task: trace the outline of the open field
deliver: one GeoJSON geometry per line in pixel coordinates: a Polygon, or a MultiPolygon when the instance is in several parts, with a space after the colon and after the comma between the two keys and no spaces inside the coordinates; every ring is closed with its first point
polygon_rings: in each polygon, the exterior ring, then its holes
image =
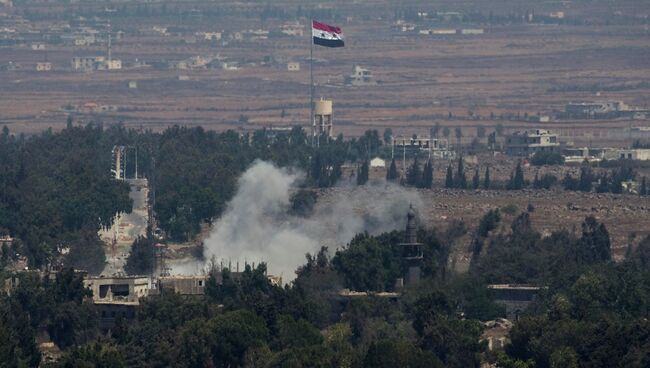
{"type": "MultiPolygon", "coordinates": [[[[586,216],[592,215],[605,224],[610,234],[614,258],[621,259],[624,255],[630,240],[630,235],[634,235],[632,242],[633,246],[650,232],[647,226],[650,221],[650,203],[646,200],[640,201],[638,196],[573,192],[558,190],[537,190],[509,191],[438,189],[416,190],[423,203],[423,208],[418,208],[423,226],[445,229],[451,220],[460,220],[465,222],[470,234],[475,231],[482,216],[491,209],[512,206],[518,211],[526,211],[530,203],[534,209],[530,214],[533,227],[544,235],[549,235],[552,231],[565,229],[580,236],[581,224],[586,216]]],[[[360,190],[374,191],[379,199],[385,191],[379,186],[366,189],[352,188],[334,188],[322,191],[318,201],[331,201],[340,196],[351,195],[360,190]]],[[[463,263],[468,261],[471,237],[467,236],[457,243],[455,253],[459,254],[463,263]]],[[[509,227],[513,217],[506,215],[502,222],[502,226],[509,227]]]]}
{"type": "MultiPolygon", "coordinates": [[[[337,11],[353,15],[339,22],[345,31],[347,44],[344,49],[315,48],[314,73],[317,97],[333,98],[335,131],[353,137],[368,129],[392,128],[398,134],[426,133],[434,123],[463,128],[466,143],[474,136],[477,126],[493,127],[501,123],[508,129],[549,128],[560,132],[564,140],[582,143],[597,141],[612,145],[630,144],[625,130],[630,126],[650,126],[650,121],[611,120],[534,123],[526,121],[520,116],[549,115],[562,110],[568,101],[621,100],[634,107],[647,108],[650,102],[650,53],[648,24],[610,25],[588,19],[606,20],[609,13],[641,14],[640,2],[627,1],[613,9],[601,2],[584,5],[536,5],[538,12],[561,11],[586,19],[582,24],[492,24],[430,25],[434,27],[483,28],[485,34],[441,36],[391,31],[395,18],[382,17],[392,7],[384,2],[372,2],[374,10],[365,2],[367,17],[353,16],[361,13],[362,4],[339,4],[337,11]],[[343,78],[356,63],[369,68],[374,75],[377,85],[357,87],[343,85],[343,78]],[[504,114],[520,115],[519,119],[500,118],[504,114]]],[[[32,70],[0,71],[0,120],[14,131],[33,133],[48,127],[63,128],[68,114],[61,107],[92,102],[116,107],[117,111],[74,114],[77,121],[102,121],[106,124],[121,122],[128,126],[161,129],[174,124],[202,125],[208,129],[252,129],[272,125],[307,125],[309,101],[309,37],[279,37],[222,44],[184,40],[197,31],[223,31],[227,33],[247,29],[279,29],[282,22],[271,18],[261,24],[259,19],[231,17],[219,18],[218,27],[208,16],[179,24],[177,19],[162,16],[125,19],[112,23],[113,30],[124,30],[124,37],[113,42],[112,57],[122,59],[124,70],[80,73],[70,71],[70,58],[80,55],[104,55],[105,45],[81,47],[47,44],[47,51],[33,51],[26,45],[1,48],[0,65],[11,62],[32,65],[47,58],[53,65],[53,71],[38,73],[32,70]],[[218,55],[223,59],[239,63],[239,70],[205,69],[185,70],[134,66],[137,59],[148,63],[180,60],[199,55],[218,55]],[[179,26],[183,31],[165,36],[145,35],[140,30],[155,26],[179,26]],[[301,61],[301,71],[286,71],[286,61],[301,61]],[[138,89],[128,89],[128,81],[138,81],[138,89]]],[[[473,9],[480,12],[482,7],[471,2],[451,3],[443,2],[440,8],[447,11],[473,9]]],[[[34,27],[45,28],[48,22],[40,21],[34,27]]],[[[308,18],[298,18],[306,30],[308,18]]]]}

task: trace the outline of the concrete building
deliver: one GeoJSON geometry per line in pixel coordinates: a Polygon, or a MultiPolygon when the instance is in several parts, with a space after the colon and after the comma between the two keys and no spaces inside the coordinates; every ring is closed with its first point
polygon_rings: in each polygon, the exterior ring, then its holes
{"type": "Polygon", "coordinates": [[[599,101],[597,102],[570,102],[565,107],[565,114],[571,118],[590,118],[611,117],[615,117],[630,110],[628,105],[621,101],[599,101]]]}
{"type": "Polygon", "coordinates": [[[533,131],[518,131],[506,136],[506,152],[508,155],[519,156],[530,156],[537,152],[559,152],[560,146],[557,133],[556,135],[546,130],[537,129],[533,131]]]}
{"type": "Polygon", "coordinates": [[[488,285],[488,290],[493,298],[494,302],[504,306],[506,310],[506,315],[509,320],[518,320],[519,315],[533,302],[542,288],[542,287],[526,285],[506,284],[494,284],[492,285],[488,285]]]}
{"type": "Polygon", "coordinates": [[[494,320],[483,322],[484,329],[480,341],[486,341],[488,346],[489,351],[502,349],[509,341],[508,335],[513,326],[513,323],[506,319],[501,318],[494,320]]]}
{"type": "Polygon", "coordinates": [[[117,59],[109,59],[111,60],[107,60],[104,65],[106,70],[121,70],[122,68],[122,64],[121,60],[117,59]]]}
{"type": "Polygon", "coordinates": [[[149,296],[150,284],[148,277],[136,276],[100,277],[88,277],[84,278],[84,286],[93,292],[92,301],[99,316],[99,327],[103,330],[109,330],[114,327],[118,318],[131,319],[135,317],[135,311],[141,298],[149,296]]]}
{"type": "Polygon", "coordinates": [[[299,37],[303,37],[304,33],[305,26],[300,23],[301,22],[295,21],[293,22],[288,22],[284,23],[281,27],[281,33],[290,36],[299,37]]]}
{"type": "Polygon", "coordinates": [[[122,63],[120,59],[108,59],[103,56],[86,56],[82,57],[73,57],[71,62],[71,66],[73,71],[78,71],[83,72],[99,70],[118,70],[122,69],[122,63]]]}
{"type": "Polygon", "coordinates": [[[290,71],[300,71],[300,63],[298,62],[288,62],[287,65],[287,70],[290,71]]]}
{"type": "Polygon", "coordinates": [[[199,32],[195,35],[206,41],[220,41],[222,38],[222,32],[199,32]]]}
{"type": "Polygon", "coordinates": [[[431,35],[455,35],[457,32],[457,30],[455,29],[431,29],[430,32],[431,35]]]}
{"type": "Polygon", "coordinates": [[[109,304],[114,303],[128,305],[139,305],[139,299],[148,296],[148,292],[150,288],[149,277],[137,276],[105,277],[99,277],[86,277],[84,280],[84,286],[93,292],[92,300],[94,304],[100,304],[104,303],[109,304]]]}
{"type": "Polygon", "coordinates": [[[83,57],[73,57],[71,62],[72,70],[75,71],[89,71],[96,70],[97,63],[105,61],[102,56],[85,56],[83,57]]]}
{"type": "Polygon", "coordinates": [[[425,156],[428,158],[445,158],[449,159],[454,157],[454,152],[449,150],[448,139],[413,137],[393,137],[392,139],[391,158],[402,156],[403,159],[418,156],[425,156]]]}
{"type": "Polygon", "coordinates": [[[169,292],[184,295],[205,295],[205,288],[208,277],[207,275],[199,275],[197,276],[164,276],[158,278],[158,287],[161,293],[169,292]]]}
{"type": "Polygon", "coordinates": [[[48,62],[38,62],[36,65],[36,71],[42,72],[47,71],[51,71],[52,69],[52,63],[48,62]]]}
{"type": "Polygon", "coordinates": [[[484,29],[461,29],[459,33],[463,35],[477,35],[484,34],[484,29]]]}
{"type": "Polygon", "coordinates": [[[642,160],[650,160],[650,149],[614,149],[616,150],[611,150],[605,153],[605,158],[614,160],[619,159],[642,160]]]}
{"type": "Polygon", "coordinates": [[[357,86],[372,85],[376,84],[373,78],[372,74],[369,70],[358,65],[355,65],[352,74],[345,76],[345,84],[348,85],[357,86]]]}
{"type": "Polygon", "coordinates": [[[397,21],[391,25],[392,30],[396,32],[411,32],[415,31],[416,27],[417,26],[413,23],[409,23],[402,20],[397,21]]]}
{"type": "Polygon", "coordinates": [[[376,157],[371,160],[370,161],[370,167],[373,168],[385,168],[386,166],[386,161],[378,157],[376,157]]]}

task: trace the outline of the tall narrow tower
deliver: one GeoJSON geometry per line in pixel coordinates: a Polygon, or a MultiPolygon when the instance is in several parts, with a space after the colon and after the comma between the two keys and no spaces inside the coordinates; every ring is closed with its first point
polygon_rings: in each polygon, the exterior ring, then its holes
{"type": "Polygon", "coordinates": [[[108,69],[111,69],[112,60],[112,56],[111,33],[111,25],[109,21],[108,25],[107,46],[107,61],[108,69]]]}
{"type": "Polygon", "coordinates": [[[112,152],[112,162],[111,173],[115,179],[125,179],[126,159],[125,150],[125,146],[114,146],[112,152]]]}
{"type": "Polygon", "coordinates": [[[404,242],[399,244],[402,250],[402,257],[406,271],[404,278],[405,284],[411,284],[419,281],[421,273],[421,264],[423,259],[422,246],[424,244],[417,242],[417,231],[416,214],[412,205],[410,205],[407,215],[407,221],[404,242]]]}

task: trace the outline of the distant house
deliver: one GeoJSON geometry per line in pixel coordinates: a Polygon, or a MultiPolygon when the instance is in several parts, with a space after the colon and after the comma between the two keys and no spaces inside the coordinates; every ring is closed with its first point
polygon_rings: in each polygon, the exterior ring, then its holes
{"type": "Polygon", "coordinates": [[[530,156],[537,152],[559,152],[559,148],[560,146],[557,133],[556,135],[546,130],[538,129],[532,131],[515,132],[506,137],[506,152],[508,155],[519,156],[530,156]]]}
{"type": "Polygon", "coordinates": [[[288,63],[287,64],[287,70],[290,71],[300,71],[300,63],[298,62],[290,62],[288,63]]]}
{"type": "Polygon", "coordinates": [[[290,36],[303,37],[304,33],[305,26],[296,21],[292,22],[288,22],[282,25],[281,28],[281,33],[290,36]]]}
{"type": "Polygon", "coordinates": [[[201,295],[205,294],[205,288],[208,276],[204,275],[200,275],[196,276],[170,276],[160,277],[158,280],[158,287],[161,293],[167,291],[173,293],[184,295],[201,295]]]}
{"type": "Polygon", "coordinates": [[[84,56],[82,57],[73,57],[71,62],[71,66],[73,71],[89,71],[96,70],[99,63],[104,63],[104,56],[84,56]]]}
{"type": "Polygon", "coordinates": [[[465,35],[479,35],[484,33],[484,29],[461,29],[460,32],[460,34],[465,35]]]}
{"type": "Polygon", "coordinates": [[[13,238],[8,235],[4,235],[0,236],[0,247],[5,246],[11,246],[13,242],[13,238]]]}
{"type": "Polygon", "coordinates": [[[200,32],[196,34],[198,35],[196,36],[202,37],[203,40],[208,41],[220,41],[222,38],[222,32],[200,32]]]}
{"type": "Polygon", "coordinates": [[[629,111],[629,106],[621,101],[599,101],[595,102],[571,102],[566,105],[565,109],[565,113],[568,117],[575,118],[584,118],[607,117],[615,117],[622,112],[629,111]]]}
{"type": "Polygon", "coordinates": [[[36,65],[36,71],[42,72],[47,71],[51,71],[52,69],[52,63],[48,62],[38,62],[36,65]]]}
{"type": "Polygon", "coordinates": [[[606,157],[608,159],[619,159],[642,160],[650,160],[650,149],[617,149],[619,150],[614,150],[607,152],[606,157]]]}
{"type": "Polygon", "coordinates": [[[358,65],[355,65],[352,74],[345,76],[345,84],[348,85],[357,86],[372,85],[376,84],[373,78],[371,71],[358,65]]]}
{"type": "Polygon", "coordinates": [[[385,160],[382,159],[378,157],[374,158],[370,161],[370,167],[375,168],[385,168],[386,164],[385,160]]]}

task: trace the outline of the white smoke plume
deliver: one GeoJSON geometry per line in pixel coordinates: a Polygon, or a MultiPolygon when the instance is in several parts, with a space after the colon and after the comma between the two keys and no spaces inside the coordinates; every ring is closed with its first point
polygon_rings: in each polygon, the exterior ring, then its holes
{"type": "Polygon", "coordinates": [[[209,236],[204,242],[205,260],[215,259],[226,267],[232,261],[232,269],[238,261],[242,270],[244,262],[253,263],[266,262],[270,274],[282,275],[284,282],[294,279],[296,268],[305,263],[305,253],[317,253],[321,246],[328,246],[331,253],[350,241],[354,235],[366,231],[372,234],[401,228],[405,225],[406,213],[410,203],[421,208],[422,202],[417,192],[394,185],[352,186],[345,188],[332,188],[319,198],[312,214],[307,219],[288,214],[291,195],[303,178],[301,173],[277,167],[268,162],[256,161],[239,179],[237,192],[220,219],[215,223],[209,236]]]}

